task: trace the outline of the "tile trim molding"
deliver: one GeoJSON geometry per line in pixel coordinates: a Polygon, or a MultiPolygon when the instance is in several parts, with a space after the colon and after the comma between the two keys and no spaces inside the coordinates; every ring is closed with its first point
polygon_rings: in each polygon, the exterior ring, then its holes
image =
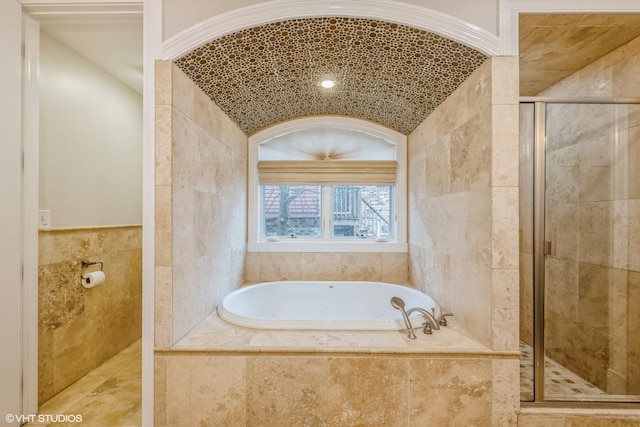
{"type": "Polygon", "coordinates": [[[237,31],[257,26],[289,19],[302,18],[335,17],[353,17],[377,19],[401,24],[425,30],[456,41],[473,48],[489,56],[499,55],[500,41],[496,35],[455,17],[429,9],[400,2],[381,0],[346,0],[342,1],[328,0],[276,0],[269,2],[237,9],[213,17],[199,23],[170,38],[163,43],[161,57],[165,59],[175,60],[203,44],[237,31]]]}

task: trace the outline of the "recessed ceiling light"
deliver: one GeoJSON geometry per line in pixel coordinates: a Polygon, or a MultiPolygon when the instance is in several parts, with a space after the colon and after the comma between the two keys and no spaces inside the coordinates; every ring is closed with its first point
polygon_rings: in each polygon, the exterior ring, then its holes
{"type": "Polygon", "coordinates": [[[324,88],[332,88],[335,84],[335,82],[331,80],[325,80],[320,83],[320,85],[324,88]]]}

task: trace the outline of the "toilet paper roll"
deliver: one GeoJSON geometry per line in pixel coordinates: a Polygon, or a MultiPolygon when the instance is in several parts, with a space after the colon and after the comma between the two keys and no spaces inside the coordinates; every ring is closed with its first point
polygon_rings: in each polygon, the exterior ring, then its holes
{"type": "Polygon", "coordinates": [[[86,288],[91,288],[104,283],[106,277],[103,271],[97,271],[95,272],[87,273],[82,276],[82,285],[86,288]]]}

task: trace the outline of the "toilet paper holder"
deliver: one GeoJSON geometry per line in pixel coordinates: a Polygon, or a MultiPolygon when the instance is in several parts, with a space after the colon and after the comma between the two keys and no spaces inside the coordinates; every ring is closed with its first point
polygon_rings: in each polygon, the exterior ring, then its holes
{"type": "Polygon", "coordinates": [[[100,271],[103,271],[103,262],[101,261],[92,262],[84,260],[81,261],[81,266],[82,268],[86,268],[89,266],[93,265],[100,264],[100,271]]]}

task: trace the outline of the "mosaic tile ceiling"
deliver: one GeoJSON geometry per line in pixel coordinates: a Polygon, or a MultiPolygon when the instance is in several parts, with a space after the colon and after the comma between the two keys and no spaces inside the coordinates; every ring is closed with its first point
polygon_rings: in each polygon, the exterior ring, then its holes
{"type": "Polygon", "coordinates": [[[367,19],[349,18],[311,18],[278,22],[244,30],[222,37],[200,47],[178,59],[176,63],[248,135],[277,123],[296,118],[318,115],[342,115],[373,121],[408,135],[486,59],[485,55],[469,47],[429,32],[393,23],[367,19]],[[324,89],[318,84],[325,79],[332,79],[337,83],[332,89],[324,89]]]}

